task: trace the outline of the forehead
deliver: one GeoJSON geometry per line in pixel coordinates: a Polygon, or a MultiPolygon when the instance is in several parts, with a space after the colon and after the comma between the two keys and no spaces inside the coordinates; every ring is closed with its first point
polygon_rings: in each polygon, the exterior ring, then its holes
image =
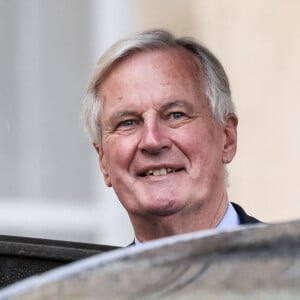
{"type": "Polygon", "coordinates": [[[182,48],[172,48],[161,50],[152,50],[136,53],[124,59],[116,64],[102,82],[98,90],[98,94],[101,104],[101,113],[102,117],[105,109],[105,115],[107,110],[118,109],[123,106],[156,103],[155,107],[163,104],[164,100],[183,100],[186,98],[195,98],[203,89],[203,85],[204,79],[202,67],[198,59],[193,54],[182,48]]]}
{"type": "Polygon", "coordinates": [[[150,50],[145,50],[134,53],[127,57],[122,58],[113,63],[108,73],[106,73],[102,79],[97,91],[99,95],[109,79],[120,80],[123,74],[127,79],[128,73],[133,74],[142,68],[145,73],[150,71],[149,68],[145,69],[145,65],[150,66],[153,72],[161,72],[163,68],[165,71],[169,71],[173,73],[174,77],[181,74],[189,77],[193,77],[197,82],[197,86],[204,78],[204,73],[202,65],[199,59],[192,53],[181,47],[173,48],[150,50]]]}

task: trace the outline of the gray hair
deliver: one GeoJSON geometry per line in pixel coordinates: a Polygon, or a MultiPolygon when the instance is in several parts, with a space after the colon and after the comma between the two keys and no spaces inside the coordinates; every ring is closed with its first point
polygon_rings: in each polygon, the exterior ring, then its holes
{"type": "Polygon", "coordinates": [[[226,74],[221,64],[215,56],[206,48],[198,42],[191,38],[185,37],[177,38],[167,31],[163,30],[150,30],[119,41],[109,48],[99,60],[88,86],[86,94],[84,98],[82,116],[84,124],[87,131],[96,145],[101,146],[100,106],[100,102],[97,96],[100,86],[103,81],[113,69],[116,64],[122,60],[139,52],[155,50],[160,50],[174,48],[183,48],[197,57],[203,68],[205,79],[205,94],[208,99],[211,111],[216,121],[220,124],[224,124],[225,118],[228,114],[234,113],[234,105],[231,98],[231,94],[229,82],[226,74]]]}

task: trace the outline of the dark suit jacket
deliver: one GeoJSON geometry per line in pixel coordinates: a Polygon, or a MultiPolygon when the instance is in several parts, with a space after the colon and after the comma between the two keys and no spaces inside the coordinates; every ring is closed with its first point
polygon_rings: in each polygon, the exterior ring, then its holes
{"type": "Polygon", "coordinates": [[[260,223],[260,221],[253,217],[248,215],[243,209],[242,207],[234,203],[231,203],[236,211],[239,217],[240,223],[241,224],[249,224],[260,223]]]}

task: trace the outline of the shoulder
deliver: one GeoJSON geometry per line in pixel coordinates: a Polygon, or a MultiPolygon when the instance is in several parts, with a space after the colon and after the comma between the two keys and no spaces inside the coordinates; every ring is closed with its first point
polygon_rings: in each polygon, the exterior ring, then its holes
{"type": "Polygon", "coordinates": [[[235,203],[232,203],[231,201],[231,203],[236,211],[239,217],[240,223],[241,224],[249,224],[260,223],[262,222],[253,217],[248,215],[244,210],[242,207],[235,203]]]}

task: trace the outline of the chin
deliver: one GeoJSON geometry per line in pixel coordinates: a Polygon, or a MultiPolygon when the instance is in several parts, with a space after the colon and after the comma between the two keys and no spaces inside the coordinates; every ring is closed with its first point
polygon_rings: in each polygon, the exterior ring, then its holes
{"type": "Polygon", "coordinates": [[[146,206],[145,209],[147,212],[149,214],[157,216],[163,216],[161,217],[173,215],[180,211],[182,207],[181,206],[177,201],[168,199],[169,200],[164,199],[162,200],[156,200],[156,205],[152,202],[151,204],[146,206]]]}
{"type": "Polygon", "coordinates": [[[153,216],[162,217],[166,217],[170,216],[175,215],[177,211],[171,210],[151,210],[153,211],[149,211],[149,215],[150,214],[153,216]]]}

